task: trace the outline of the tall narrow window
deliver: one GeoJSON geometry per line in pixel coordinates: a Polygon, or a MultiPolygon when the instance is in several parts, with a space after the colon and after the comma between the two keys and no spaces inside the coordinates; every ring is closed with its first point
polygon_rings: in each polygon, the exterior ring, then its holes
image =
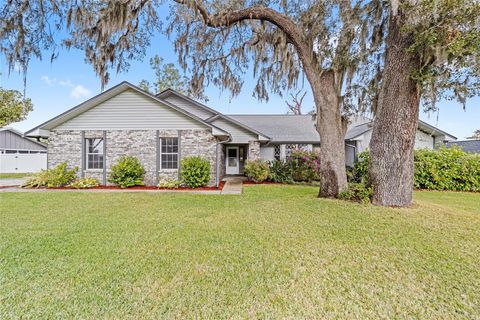
{"type": "Polygon", "coordinates": [[[274,159],[276,160],[280,160],[281,158],[281,146],[279,145],[275,145],[274,148],[274,159]]]}
{"type": "Polygon", "coordinates": [[[86,169],[103,169],[103,138],[87,138],[86,141],[86,169]]]}
{"type": "Polygon", "coordinates": [[[164,137],[160,138],[161,154],[161,169],[178,169],[178,137],[164,137]]]}

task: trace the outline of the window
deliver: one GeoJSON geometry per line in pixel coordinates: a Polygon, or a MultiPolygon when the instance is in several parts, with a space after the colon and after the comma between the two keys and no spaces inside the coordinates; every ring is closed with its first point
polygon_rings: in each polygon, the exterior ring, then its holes
{"type": "Polygon", "coordinates": [[[288,157],[290,156],[293,151],[297,149],[297,145],[295,144],[286,144],[285,147],[285,156],[288,157]]]}
{"type": "Polygon", "coordinates": [[[274,159],[276,160],[280,160],[281,158],[281,146],[279,145],[275,145],[274,148],[274,159]]]}
{"type": "Polygon", "coordinates": [[[103,138],[87,138],[86,141],[86,169],[103,169],[103,161],[104,157],[103,152],[103,138]]]}
{"type": "Polygon", "coordinates": [[[161,169],[178,169],[178,137],[167,137],[163,138],[160,138],[161,154],[161,169]]]}

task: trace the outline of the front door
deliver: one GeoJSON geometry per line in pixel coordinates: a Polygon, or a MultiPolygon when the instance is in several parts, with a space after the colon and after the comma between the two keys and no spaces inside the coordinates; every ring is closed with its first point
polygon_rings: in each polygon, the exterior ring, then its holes
{"type": "Polygon", "coordinates": [[[239,160],[239,147],[237,146],[227,146],[226,149],[226,174],[229,175],[238,175],[240,171],[239,160]]]}

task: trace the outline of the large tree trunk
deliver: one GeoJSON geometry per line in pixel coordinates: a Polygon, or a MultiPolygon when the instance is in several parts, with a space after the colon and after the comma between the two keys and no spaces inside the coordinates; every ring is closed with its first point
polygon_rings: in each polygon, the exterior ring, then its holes
{"type": "Polygon", "coordinates": [[[319,197],[336,197],[340,191],[344,190],[347,186],[346,170],[345,163],[345,144],[344,140],[346,131],[346,124],[342,119],[339,108],[339,98],[335,89],[335,78],[334,73],[330,71],[326,71],[319,76],[318,81],[312,84],[312,88],[317,111],[317,130],[320,136],[320,186],[319,197]]]}
{"type": "Polygon", "coordinates": [[[414,165],[413,158],[415,139],[418,120],[420,94],[415,82],[411,77],[413,71],[419,68],[419,58],[407,52],[407,48],[412,44],[413,35],[400,32],[405,18],[399,9],[398,15],[390,17],[389,26],[389,34],[387,38],[387,47],[382,84],[380,90],[379,101],[374,123],[372,137],[370,143],[370,153],[371,157],[369,171],[370,182],[373,187],[373,203],[378,205],[402,207],[411,205],[412,201],[414,165]]]}

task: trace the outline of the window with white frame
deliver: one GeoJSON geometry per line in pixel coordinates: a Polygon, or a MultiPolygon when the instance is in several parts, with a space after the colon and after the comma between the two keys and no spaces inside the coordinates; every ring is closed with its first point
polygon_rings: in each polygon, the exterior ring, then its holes
{"type": "Polygon", "coordinates": [[[275,145],[274,148],[274,159],[276,160],[280,160],[281,158],[281,145],[275,145]]]}
{"type": "Polygon", "coordinates": [[[178,169],[178,137],[161,137],[160,140],[160,149],[161,153],[160,155],[161,169],[178,169]]]}
{"type": "Polygon", "coordinates": [[[103,149],[103,138],[86,138],[86,158],[85,156],[86,163],[86,169],[103,169],[103,156],[104,158],[103,149]]]}

